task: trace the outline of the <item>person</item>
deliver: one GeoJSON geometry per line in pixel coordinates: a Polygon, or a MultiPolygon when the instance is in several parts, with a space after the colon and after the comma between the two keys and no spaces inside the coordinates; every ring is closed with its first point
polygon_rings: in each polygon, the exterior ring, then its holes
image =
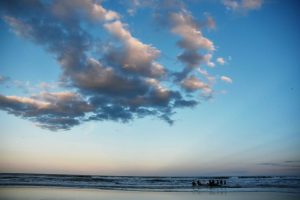
{"type": "Polygon", "coordinates": [[[226,180],[224,180],[224,185],[226,185],[226,180]]]}
{"type": "Polygon", "coordinates": [[[195,187],[196,186],[196,182],[194,181],[192,181],[192,186],[195,187]]]}
{"type": "Polygon", "coordinates": [[[212,184],[211,180],[208,181],[208,186],[211,186],[212,184]]]}
{"type": "Polygon", "coordinates": [[[199,186],[203,185],[202,184],[198,179],[197,184],[199,186]]]}

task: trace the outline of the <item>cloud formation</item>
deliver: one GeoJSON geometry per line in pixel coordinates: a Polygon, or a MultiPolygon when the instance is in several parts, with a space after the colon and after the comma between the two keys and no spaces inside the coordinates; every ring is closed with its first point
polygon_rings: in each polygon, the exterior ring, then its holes
{"type": "Polygon", "coordinates": [[[228,83],[232,83],[233,82],[231,78],[226,76],[221,76],[220,79],[225,82],[228,83]]]}
{"type": "Polygon", "coordinates": [[[134,72],[147,77],[158,77],[162,76],[165,72],[164,67],[155,61],[159,55],[161,53],[155,48],[149,45],[144,44],[137,39],[133,37],[129,31],[125,28],[121,21],[117,20],[117,21],[110,23],[106,23],[104,26],[112,35],[119,39],[121,43],[123,48],[114,48],[110,49],[108,54],[106,55],[108,59],[110,64],[118,65],[123,69],[130,72],[134,72]]]}
{"type": "MultiPolygon", "coordinates": [[[[214,43],[203,34],[203,29],[214,29],[216,24],[212,16],[204,13],[204,21],[198,21],[187,9],[183,1],[178,0],[148,1],[144,5],[138,0],[131,1],[133,7],[128,12],[131,16],[139,8],[150,8],[154,13],[154,19],[171,33],[177,37],[176,45],[182,51],[175,57],[182,65],[182,70],[173,71],[171,67],[162,65],[159,61],[162,52],[151,44],[146,44],[132,34],[127,23],[123,22],[122,15],[112,10],[106,9],[98,1],[90,0],[55,0],[51,1],[35,0],[2,0],[0,4],[0,17],[15,34],[42,47],[56,59],[61,69],[61,75],[55,84],[42,83],[33,90],[28,90],[26,97],[0,95],[0,109],[19,117],[30,120],[42,128],[53,130],[67,130],[86,121],[94,120],[99,121],[108,120],[126,122],[139,118],[149,116],[155,116],[170,124],[174,123],[172,117],[178,108],[193,107],[199,103],[199,94],[206,99],[212,97],[214,92],[213,86],[216,82],[216,77],[207,70],[216,66],[214,62],[213,54],[216,49],[214,43]],[[99,38],[88,27],[99,29],[107,37],[99,38]],[[100,45],[98,40],[103,40],[100,45]]],[[[221,80],[228,83],[233,83],[229,77],[221,76],[221,80]]],[[[220,57],[215,60],[222,65],[226,62],[220,57]]],[[[256,7],[249,2],[240,4],[248,7],[256,7]]],[[[0,75],[0,83],[4,83],[7,79],[0,75]]]]}
{"type": "Polygon", "coordinates": [[[282,162],[272,162],[258,163],[258,165],[269,166],[276,167],[291,168],[298,168],[299,170],[300,166],[300,161],[284,161],[282,162]]]}
{"type": "Polygon", "coordinates": [[[259,9],[262,5],[263,4],[263,0],[223,0],[223,3],[226,8],[230,10],[237,11],[246,11],[255,10],[259,9]]]}
{"type": "Polygon", "coordinates": [[[61,93],[44,93],[30,97],[4,96],[0,94],[0,109],[4,110],[13,115],[28,119],[37,123],[38,126],[52,130],[64,129],[68,129],[75,125],[78,125],[80,122],[82,117],[84,117],[85,113],[92,110],[92,106],[85,102],[80,95],[74,93],[66,92],[61,93]]]}
{"type": "MultiPolygon", "coordinates": [[[[49,91],[31,95],[27,97],[10,96],[0,95],[0,109],[4,110],[11,114],[33,121],[40,127],[52,130],[67,130],[85,121],[94,120],[109,120],[127,122],[134,119],[151,115],[158,117],[171,124],[174,122],[171,118],[175,108],[192,107],[198,104],[197,100],[188,97],[178,88],[169,88],[165,85],[170,85],[171,79],[166,68],[157,61],[160,51],[151,45],[143,43],[132,35],[118,13],[104,8],[101,4],[91,0],[82,1],[78,0],[72,1],[65,0],[55,1],[48,1],[6,0],[0,2],[0,11],[1,17],[15,34],[41,46],[54,56],[60,65],[62,72],[59,83],[70,91],[54,92],[49,91]],[[107,50],[100,55],[93,52],[96,42],[94,36],[81,24],[88,24],[102,27],[114,40],[112,45],[102,46],[107,50]]],[[[205,38],[198,45],[205,45],[205,38]]],[[[182,45],[192,45],[188,42],[182,45]]]]}
{"type": "Polygon", "coordinates": [[[185,73],[184,76],[179,76],[179,80],[183,78],[188,74],[186,72],[189,72],[198,67],[200,63],[204,62],[206,63],[210,63],[211,54],[202,54],[198,51],[202,50],[213,51],[215,48],[212,41],[203,36],[202,32],[200,31],[199,27],[196,22],[191,15],[191,14],[184,10],[181,10],[175,13],[170,13],[169,18],[171,26],[171,32],[181,37],[181,39],[176,44],[184,51],[176,58],[187,66],[185,68],[183,71],[185,73]]]}
{"type": "Polygon", "coordinates": [[[194,76],[191,76],[186,78],[182,81],[182,85],[186,90],[190,91],[194,91],[198,89],[205,89],[209,88],[209,86],[199,79],[194,76]]]}
{"type": "Polygon", "coordinates": [[[179,4],[177,0],[164,0],[162,4],[156,7],[156,13],[157,21],[164,27],[168,27],[169,31],[179,38],[176,44],[182,51],[177,57],[178,61],[183,64],[182,70],[173,73],[175,84],[178,84],[186,93],[200,93],[200,96],[212,98],[213,94],[213,87],[214,81],[212,81],[213,77],[207,70],[205,74],[197,72],[202,69],[200,68],[209,67],[214,68],[216,64],[212,61],[213,53],[216,49],[214,43],[203,34],[203,29],[213,29],[217,26],[214,20],[208,13],[204,13],[205,21],[197,21],[190,12],[186,8],[182,1],[179,4]]]}
{"type": "Polygon", "coordinates": [[[220,57],[218,58],[217,58],[216,62],[220,64],[220,65],[224,65],[226,63],[224,59],[225,58],[220,57]]]}

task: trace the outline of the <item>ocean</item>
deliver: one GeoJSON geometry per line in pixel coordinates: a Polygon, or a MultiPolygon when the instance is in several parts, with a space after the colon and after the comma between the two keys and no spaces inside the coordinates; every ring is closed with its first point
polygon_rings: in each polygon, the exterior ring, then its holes
{"type": "Polygon", "coordinates": [[[134,176],[108,176],[86,175],[65,175],[43,174],[0,174],[0,186],[37,186],[77,188],[93,189],[114,190],[136,191],[167,192],[214,192],[279,192],[300,193],[300,177],[296,176],[235,176],[213,177],[205,177],[201,176],[197,177],[156,177],[134,176]],[[225,185],[210,187],[207,184],[209,180],[227,181],[225,185]],[[198,180],[203,184],[200,186],[193,187],[192,182],[198,180]]]}

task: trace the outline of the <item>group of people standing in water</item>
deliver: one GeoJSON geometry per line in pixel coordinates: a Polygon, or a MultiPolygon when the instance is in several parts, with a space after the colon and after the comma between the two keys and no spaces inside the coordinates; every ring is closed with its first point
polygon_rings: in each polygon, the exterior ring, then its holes
{"type": "Polygon", "coordinates": [[[207,180],[209,181],[205,183],[201,183],[201,181],[197,180],[198,181],[193,181],[192,184],[193,187],[200,186],[211,186],[209,187],[216,186],[221,186],[226,185],[226,180],[207,180]]]}

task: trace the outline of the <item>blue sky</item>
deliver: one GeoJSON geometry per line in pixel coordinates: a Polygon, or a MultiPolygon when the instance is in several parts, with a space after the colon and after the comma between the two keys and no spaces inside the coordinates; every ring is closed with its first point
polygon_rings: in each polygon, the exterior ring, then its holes
{"type": "Polygon", "coordinates": [[[300,175],[300,131],[299,56],[300,48],[297,5],[294,1],[229,0],[219,1],[179,1],[175,0],[155,1],[86,1],[1,1],[0,40],[0,117],[1,123],[0,172],[72,173],[81,174],[132,175],[300,175]]]}

